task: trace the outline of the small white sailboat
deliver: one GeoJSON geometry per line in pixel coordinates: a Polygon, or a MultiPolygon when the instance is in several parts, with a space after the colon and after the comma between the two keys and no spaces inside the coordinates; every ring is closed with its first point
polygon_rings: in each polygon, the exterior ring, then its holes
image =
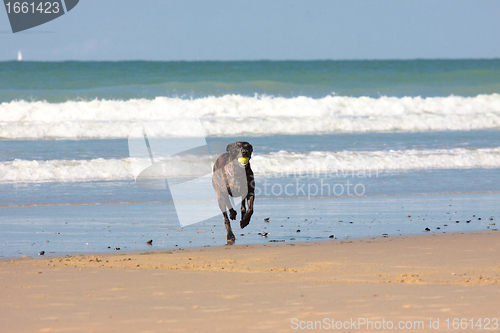
{"type": "Polygon", "coordinates": [[[22,55],[21,51],[18,51],[17,59],[18,61],[22,61],[22,55]]]}

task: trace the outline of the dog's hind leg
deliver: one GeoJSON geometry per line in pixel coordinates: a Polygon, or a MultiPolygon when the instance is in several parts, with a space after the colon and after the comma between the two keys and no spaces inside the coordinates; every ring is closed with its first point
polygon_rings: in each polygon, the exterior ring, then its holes
{"type": "Polygon", "coordinates": [[[245,201],[246,203],[246,198],[244,198],[241,202],[241,217],[243,218],[245,216],[246,212],[246,206],[245,201]]]}
{"type": "Polygon", "coordinates": [[[229,211],[229,218],[232,220],[236,220],[237,213],[233,208],[229,197],[226,193],[226,195],[219,196],[218,195],[219,206],[222,212],[225,212],[227,207],[229,211]],[[222,200],[222,204],[221,202],[222,200]]]}
{"type": "Polygon", "coordinates": [[[229,211],[230,215],[229,216],[231,220],[236,220],[237,212],[232,208],[230,208],[229,211]]]}

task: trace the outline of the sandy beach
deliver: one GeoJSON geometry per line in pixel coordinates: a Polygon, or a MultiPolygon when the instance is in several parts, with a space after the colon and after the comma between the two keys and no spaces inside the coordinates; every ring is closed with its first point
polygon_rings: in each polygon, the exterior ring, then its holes
{"type": "Polygon", "coordinates": [[[291,244],[281,243],[184,249],[165,251],[64,257],[24,258],[0,261],[0,287],[2,294],[0,325],[2,332],[114,332],[259,331],[280,332],[315,328],[348,331],[389,331],[390,327],[416,331],[427,331],[438,328],[442,331],[457,331],[453,328],[454,318],[465,319],[466,331],[476,330],[478,321],[498,329],[498,306],[500,277],[499,232],[488,232],[416,235],[343,241],[339,240],[291,244]]]}

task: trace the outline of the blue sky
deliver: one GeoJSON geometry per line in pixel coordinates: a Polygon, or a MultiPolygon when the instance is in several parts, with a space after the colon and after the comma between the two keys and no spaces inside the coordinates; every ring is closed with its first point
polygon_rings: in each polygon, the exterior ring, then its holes
{"type": "Polygon", "coordinates": [[[0,9],[0,61],[16,59],[18,49],[22,51],[25,60],[59,61],[64,60],[246,60],[375,59],[456,58],[500,58],[500,1],[490,0],[438,0],[349,1],[319,0],[262,0],[244,1],[230,0],[192,1],[146,0],[142,1],[122,0],[80,0],[79,4],[70,12],[55,20],[23,32],[12,34],[5,9],[0,9]]]}

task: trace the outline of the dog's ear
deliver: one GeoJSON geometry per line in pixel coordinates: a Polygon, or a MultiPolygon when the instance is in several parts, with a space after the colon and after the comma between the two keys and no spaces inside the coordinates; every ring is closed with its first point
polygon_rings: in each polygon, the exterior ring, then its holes
{"type": "Polygon", "coordinates": [[[226,152],[230,152],[235,149],[236,145],[236,143],[230,143],[232,144],[228,144],[226,148],[226,152]]]}

